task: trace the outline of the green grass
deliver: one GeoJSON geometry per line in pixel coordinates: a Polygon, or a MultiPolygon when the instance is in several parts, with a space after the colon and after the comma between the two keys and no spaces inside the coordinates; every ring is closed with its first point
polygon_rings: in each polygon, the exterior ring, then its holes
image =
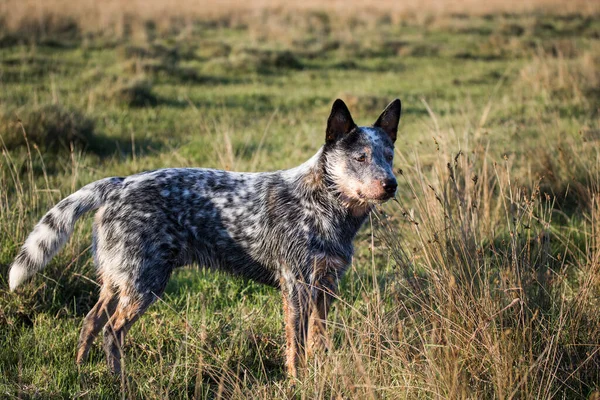
{"type": "Polygon", "coordinates": [[[226,26],[199,22],[190,30],[140,39],[46,33],[32,39],[7,31],[0,52],[0,263],[0,395],[8,398],[137,397],[201,398],[286,397],[291,394],[304,398],[532,398],[598,398],[600,377],[600,255],[598,246],[600,57],[600,19],[587,16],[518,15],[448,16],[420,21],[360,23],[340,31],[328,18],[300,13],[290,20],[286,35],[268,25],[226,26]],[[330,317],[334,350],[313,360],[293,389],[284,374],[284,339],[280,296],[276,290],[192,266],[175,273],[162,300],[147,312],[128,335],[124,379],[110,376],[98,342],[88,362],[80,370],[73,364],[81,320],[98,298],[90,252],[91,217],[79,222],[71,241],[43,272],[16,293],[9,293],[6,280],[9,264],[37,220],[57,201],[92,180],[162,167],[198,166],[251,171],[291,168],[312,156],[323,142],[326,118],[334,98],[345,99],[359,125],[372,124],[387,103],[397,96],[404,101],[395,161],[400,187],[398,202],[385,205],[358,235],[356,256],[330,317]]]}

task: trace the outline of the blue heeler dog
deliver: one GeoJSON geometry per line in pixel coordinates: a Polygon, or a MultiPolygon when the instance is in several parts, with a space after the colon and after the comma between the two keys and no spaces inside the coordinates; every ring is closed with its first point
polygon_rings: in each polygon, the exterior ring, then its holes
{"type": "Polygon", "coordinates": [[[283,294],[287,345],[286,362],[288,373],[295,377],[297,364],[304,361],[313,343],[323,344],[327,314],[340,279],[350,264],[353,253],[353,239],[374,205],[395,197],[397,185],[392,168],[394,149],[402,103],[397,99],[390,103],[372,127],[356,127],[345,103],[339,99],[334,102],[327,124],[325,144],[311,159],[299,166],[288,170],[260,173],[241,173],[195,168],[161,169],[130,176],[106,178],[87,185],[61,201],[44,216],[26,240],[10,269],[9,282],[11,291],[43,268],[66,242],[73,231],[75,221],[88,211],[99,209],[95,216],[93,240],[94,258],[101,287],[98,301],[85,318],[78,345],[77,363],[84,361],[95,337],[104,328],[104,347],[109,367],[116,373],[121,369],[121,349],[127,332],[135,322],[162,293],[174,268],[195,262],[202,266],[222,269],[281,289],[283,294]]]}

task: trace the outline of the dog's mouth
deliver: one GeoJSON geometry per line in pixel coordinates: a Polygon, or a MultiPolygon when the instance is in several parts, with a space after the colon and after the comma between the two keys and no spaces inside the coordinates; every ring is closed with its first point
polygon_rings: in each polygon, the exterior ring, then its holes
{"type": "Polygon", "coordinates": [[[357,195],[360,200],[360,201],[365,202],[371,203],[382,204],[390,200],[395,197],[395,194],[385,193],[376,197],[368,196],[359,190],[356,191],[357,195]]]}

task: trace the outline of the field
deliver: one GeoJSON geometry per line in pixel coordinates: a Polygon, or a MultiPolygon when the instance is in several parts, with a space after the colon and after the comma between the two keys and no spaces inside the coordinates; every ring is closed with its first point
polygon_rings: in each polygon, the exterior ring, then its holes
{"type": "Polygon", "coordinates": [[[311,2],[296,8],[274,0],[251,6],[237,1],[207,2],[204,8],[186,0],[173,9],[164,2],[82,2],[10,0],[0,5],[0,372],[0,397],[7,398],[380,398],[600,398],[600,6],[594,1],[473,2],[407,2],[403,7],[393,2],[311,2]],[[8,291],[7,274],[10,263],[39,217],[62,198],[95,179],[159,168],[198,166],[247,172],[291,168],[311,157],[324,141],[326,120],[333,100],[345,99],[358,125],[371,125],[391,99],[402,98],[403,109],[394,162],[399,184],[397,200],[377,208],[355,242],[356,254],[329,319],[333,349],[312,359],[295,385],[285,377],[283,324],[280,293],[273,289],[194,266],[176,271],[164,295],[134,327],[127,339],[124,375],[115,378],[108,372],[99,341],[94,346],[88,363],[77,369],[73,359],[82,319],[98,298],[90,249],[92,217],[81,219],[70,242],[44,271],[14,293],[8,291]]]}

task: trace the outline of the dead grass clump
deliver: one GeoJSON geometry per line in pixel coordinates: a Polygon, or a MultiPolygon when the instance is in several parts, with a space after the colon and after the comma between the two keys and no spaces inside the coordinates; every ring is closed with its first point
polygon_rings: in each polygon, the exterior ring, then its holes
{"type": "Polygon", "coordinates": [[[186,44],[182,42],[171,45],[156,43],[146,46],[127,46],[121,49],[121,55],[129,60],[125,65],[126,69],[135,74],[150,74],[156,76],[163,76],[169,79],[173,78],[181,82],[198,82],[202,80],[196,69],[188,67],[182,67],[180,62],[192,60],[196,59],[196,46],[192,44],[186,44]]]}
{"type": "Polygon", "coordinates": [[[440,46],[424,43],[421,44],[415,44],[402,48],[397,54],[401,56],[422,57],[434,57],[438,55],[440,51],[440,46]]]}
{"type": "Polygon", "coordinates": [[[541,49],[535,58],[528,64],[520,70],[518,86],[525,92],[538,93],[543,97],[558,96],[571,104],[586,105],[593,111],[597,106],[595,92],[600,85],[600,58],[589,52],[585,52],[574,60],[568,60],[560,56],[556,58],[550,56],[541,49]]]}
{"type": "Polygon", "coordinates": [[[155,59],[151,59],[147,60],[139,60],[126,64],[125,65],[125,70],[134,74],[146,74],[158,78],[158,77],[163,78],[166,80],[174,80],[180,82],[202,82],[206,80],[200,76],[197,70],[191,67],[183,67],[177,64],[173,64],[155,59]]]}
{"type": "Polygon", "coordinates": [[[556,18],[541,18],[537,19],[533,27],[534,35],[541,37],[569,37],[587,35],[597,32],[598,27],[594,23],[594,17],[573,13],[574,14],[563,15],[556,18]]]}
{"type": "Polygon", "coordinates": [[[133,79],[119,82],[111,93],[113,98],[122,103],[130,107],[150,107],[158,105],[158,97],[153,93],[151,81],[141,78],[135,78],[133,79]]]}
{"type": "Polygon", "coordinates": [[[362,95],[357,95],[350,93],[345,92],[343,93],[339,93],[337,97],[343,99],[350,108],[353,109],[359,110],[363,112],[368,113],[374,112],[380,109],[384,109],[388,105],[391,100],[389,97],[380,96],[362,95]]]}
{"type": "Polygon", "coordinates": [[[301,61],[297,58],[295,54],[290,51],[279,51],[277,52],[270,52],[259,57],[262,65],[279,69],[302,69],[303,65],[301,61]]]}
{"type": "Polygon", "coordinates": [[[521,36],[525,34],[527,29],[520,24],[513,22],[510,23],[504,23],[500,25],[500,27],[499,32],[504,35],[511,36],[521,36]]]}
{"type": "Polygon", "coordinates": [[[541,48],[544,53],[553,57],[576,58],[580,53],[579,49],[577,45],[574,40],[570,39],[555,39],[557,40],[545,41],[541,43],[541,48]]]}
{"type": "Polygon", "coordinates": [[[76,109],[66,108],[58,104],[48,104],[37,107],[6,112],[0,116],[0,133],[5,146],[8,150],[24,148],[28,141],[37,145],[42,152],[54,153],[69,152],[72,145],[77,148],[99,153],[104,152],[103,141],[96,135],[94,121],[76,109]]]}
{"type": "Polygon", "coordinates": [[[209,59],[223,57],[228,57],[232,50],[232,47],[228,44],[222,41],[214,40],[205,40],[200,43],[198,47],[197,53],[198,57],[205,59],[209,59]]]}
{"type": "Polygon", "coordinates": [[[29,16],[16,21],[11,21],[14,25],[14,29],[6,31],[13,37],[19,41],[42,43],[45,41],[66,41],[79,40],[82,35],[79,22],[74,16],[64,16],[54,12],[38,15],[35,17],[29,16]]]}
{"type": "Polygon", "coordinates": [[[531,53],[531,52],[525,42],[519,38],[514,36],[505,36],[497,34],[494,34],[489,36],[486,40],[470,45],[466,50],[462,50],[456,53],[455,57],[463,59],[494,60],[520,58],[531,53]]]}
{"type": "Polygon", "coordinates": [[[188,42],[180,42],[169,45],[161,43],[155,43],[145,46],[128,45],[121,50],[122,56],[127,59],[134,58],[138,58],[143,59],[147,58],[154,59],[159,59],[169,63],[174,64],[184,60],[190,60],[194,59],[197,46],[188,42]]]}
{"type": "Polygon", "coordinates": [[[303,64],[299,58],[291,51],[283,51],[252,49],[243,49],[235,51],[227,58],[218,58],[212,60],[206,64],[207,71],[223,70],[227,72],[243,73],[254,72],[264,74],[275,73],[291,69],[296,70],[303,68],[303,64]]]}
{"type": "Polygon", "coordinates": [[[14,46],[18,44],[19,42],[19,38],[15,35],[11,33],[0,33],[0,48],[4,48],[14,46]]]}
{"type": "MultiPolygon", "coordinates": [[[[339,16],[335,16],[324,10],[291,10],[283,7],[281,8],[264,10],[255,16],[248,19],[248,31],[253,38],[259,41],[268,40],[277,40],[286,42],[289,44],[297,40],[308,38],[315,39],[329,38],[334,28],[334,23],[339,25],[339,16]]],[[[354,25],[354,21],[348,23],[354,25]]]]}
{"type": "Polygon", "coordinates": [[[392,55],[416,57],[434,57],[440,54],[440,47],[441,46],[429,43],[417,43],[401,40],[387,40],[381,44],[380,48],[383,55],[392,55]]]}
{"type": "Polygon", "coordinates": [[[554,207],[568,216],[590,212],[594,204],[593,192],[594,186],[590,179],[590,167],[596,168],[598,162],[595,158],[595,152],[593,148],[597,145],[598,138],[591,135],[584,138],[585,142],[580,142],[565,135],[556,146],[539,148],[538,164],[534,166],[536,174],[541,177],[540,191],[551,196],[555,201],[554,207]]]}
{"type": "Polygon", "coordinates": [[[302,39],[294,40],[292,44],[294,48],[295,53],[306,59],[317,59],[326,57],[328,54],[346,46],[346,44],[336,39],[326,39],[322,38],[318,39],[314,38],[304,38],[302,39]]]}

